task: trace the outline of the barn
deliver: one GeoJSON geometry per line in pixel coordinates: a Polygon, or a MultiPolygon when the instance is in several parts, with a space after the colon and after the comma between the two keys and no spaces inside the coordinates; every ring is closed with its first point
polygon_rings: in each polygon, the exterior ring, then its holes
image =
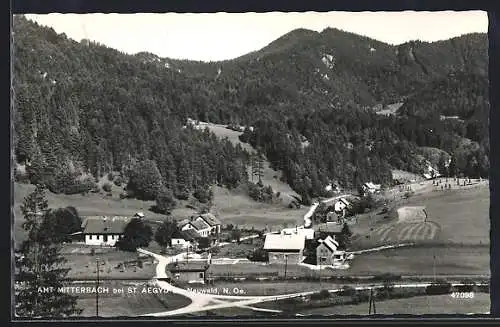
{"type": "Polygon", "coordinates": [[[283,235],[279,234],[267,234],[264,245],[264,250],[268,252],[269,258],[269,263],[281,263],[296,264],[300,263],[303,259],[303,252],[305,245],[305,236],[300,234],[283,235]]]}

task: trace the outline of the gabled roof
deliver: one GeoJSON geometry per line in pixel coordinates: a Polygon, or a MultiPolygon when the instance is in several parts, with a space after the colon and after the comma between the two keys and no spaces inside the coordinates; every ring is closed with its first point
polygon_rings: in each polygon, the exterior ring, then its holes
{"type": "Polygon", "coordinates": [[[212,227],[214,226],[221,225],[221,223],[217,218],[216,216],[211,213],[206,213],[198,216],[197,218],[200,217],[208,224],[212,227]]]}
{"type": "Polygon", "coordinates": [[[82,223],[83,234],[123,234],[126,227],[130,220],[130,217],[113,216],[115,217],[97,216],[92,216],[90,217],[86,217],[82,223]]]}
{"type": "Polygon", "coordinates": [[[203,272],[209,269],[209,264],[205,261],[180,261],[178,262],[174,262],[167,265],[167,270],[174,273],[177,272],[203,272]]]}
{"type": "Polygon", "coordinates": [[[342,224],[338,224],[335,222],[326,222],[328,223],[323,223],[315,225],[313,227],[316,232],[321,232],[336,233],[340,233],[342,229],[343,225],[342,224]]]}
{"type": "Polygon", "coordinates": [[[179,230],[173,233],[175,234],[172,235],[172,239],[183,239],[187,241],[193,241],[200,237],[198,233],[195,230],[191,229],[186,229],[188,230],[181,231],[179,230]]]}
{"type": "Polygon", "coordinates": [[[339,243],[330,236],[328,236],[323,240],[319,240],[320,244],[324,244],[330,251],[335,252],[337,249],[339,245],[339,243]]]}
{"type": "Polygon", "coordinates": [[[380,189],[381,187],[381,185],[379,184],[375,184],[371,182],[368,182],[363,185],[370,189],[380,189]]]}
{"type": "Polygon", "coordinates": [[[274,234],[268,234],[265,239],[264,248],[266,250],[300,250],[304,249],[305,243],[305,236],[297,234],[286,235],[274,234]]]}
{"type": "Polygon", "coordinates": [[[188,219],[184,219],[180,221],[177,224],[177,226],[181,228],[187,224],[191,223],[190,222],[190,220],[188,219]]]}
{"type": "Polygon", "coordinates": [[[191,221],[190,224],[197,230],[203,230],[211,227],[210,226],[205,222],[201,220],[197,220],[195,221],[191,221]]]}
{"type": "Polygon", "coordinates": [[[350,203],[347,199],[343,198],[341,198],[340,201],[346,205],[349,206],[350,204],[350,203]]]}

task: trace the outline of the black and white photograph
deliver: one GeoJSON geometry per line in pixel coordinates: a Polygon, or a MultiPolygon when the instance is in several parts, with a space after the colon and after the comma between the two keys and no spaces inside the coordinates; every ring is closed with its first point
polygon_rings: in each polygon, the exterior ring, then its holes
{"type": "Polygon", "coordinates": [[[131,319],[326,317],[331,320],[348,316],[478,314],[490,314],[490,183],[488,13],[483,11],[313,12],[74,14],[13,14],[11,26],[11,143],[13,194],[11,214],[12,320],[131,319]]]}

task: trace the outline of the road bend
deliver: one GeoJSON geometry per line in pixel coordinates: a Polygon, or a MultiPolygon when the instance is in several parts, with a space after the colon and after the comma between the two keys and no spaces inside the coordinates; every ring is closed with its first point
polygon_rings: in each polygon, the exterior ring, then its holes
{"type": "MultiPolygon", "coordinates": [[[[151,256],[157,261],[155,281],[157,286],[168,292],[170,292],[184,296],[190,299],[191,303],[185,307],[169,311],[146,314],[145,316],[161,317],[178,315],[194,313],[204,311],[221,309],[235,307],[241,307],[261,311],[272,311],[265,309],[252,307],[255,305],[261,303],[286,299],[310,295],[318,291],[310,291],[271,296],[256,296],[228,295],[206,294],[195,292],[175,286],[165,281],[167,277],[166,268],[168,264],[184,257],[186,253],[182,253],[175,256],[166,257],[143,249],[138,249],[138,252],[151,256]]],[[[394,288],[415,288],[426,287],[432,284],[432,282],[421,282],[407,283],[395,283],[394,288]]],[[[489,278],[489,276],[466,275],[456,276],[448,275],[446,276],[432,276],[433,278],[438,277],[454,278],[457,280],[461,278],[474,279],[472,277],[489,278]]],[[[375,289],[385,287],[382,285],[356,285],[349,283],[357,290],[375,289]]],[[[341,288],[327,290],[331,293],[339,292],[343,289],[341,288]]],[[[415,276],[404,276],[407,278],[422,278],[425,276],[417,275],[415,276]]],[[[464,284],[463,283],[451,283],[455,286],[464,284]]]]}

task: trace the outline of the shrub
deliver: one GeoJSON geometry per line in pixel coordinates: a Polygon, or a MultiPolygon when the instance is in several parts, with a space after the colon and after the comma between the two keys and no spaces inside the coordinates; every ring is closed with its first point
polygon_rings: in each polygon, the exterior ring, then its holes
{"type": "Polygon", "coordinates": [[[163,189],[157,194],[156,199],[156,205],[155,209],[160,213],[163,213],[171,211],[176,205],[176,200],[175,202],[173,192],[167,189],[163,189]]]}
{"type": "Polygon", "coordinates": [[[266,252],[263,248],[260,248],[256,249],[247,257],[250,261],[259,262],[268,262],[269,258],[267,250],[266,252]]]}
{"type": "Polygon", "coordinates": [[[402,279],[401,275],[394,274],[390,273],[384,273],[382,274],[376,275],[371,279],[374,281],[398,281],[402,279]]]}
{"type": "Polygon", "coordinates": [[[354,296],[357,292],[357,290],[353,287],[345,285],[346,286],[343,286],[341,291],[338,294],[341,296],[354,296]]]}
{"type": "Polygon", "coordinates": [[[264,187],[263,185],[259,185],[259,183],[253,183],[249,182],[248,185],[248,193],[250,197],[254,200],[259,202],[263,202],[267,203],[272,202],[273,196],[273,191],[271,186],[268,186],[264,187]]]}
{"type": "Polygon", "coordinates": [[[356,292],[352,297],[352,303],[355,304],[361,303],[369,301],[369,294],[365,291],[361,291],[363,292],[356,292]]]}
{"type": "Polygon", "coordinates": [[[111,192],[112,188],[112,185],[111,184],[106,182],[106,184],[105,182],[102,186],[103,191],[107,192],[111,192]]]}
{"type": "Polygon", "coordinates": [[[209,188],[204,188],[206,189],[198,188],[193,194],[193,196],[201,203],[206,203],[212,200],[213,198],[213,193],[211,189],[209,188]]]}
{"type": "Polygon", "coordinates": [[[143,247],[148,246],[152,238],[153,234],[151,226],[147,223],[141,219],[134,218],[126,225],[124,232],[124,236],[115,244],[120,250],[129,251],[135,251],[139,247],[143,247]]]}
{"type": "Polygon", "coordinates": [[[119,175],[119,176],[116,177],[113,182],[114,182],[115,185],[119,187],[123,184],[123,177],[119,175]]]}
{"type": "Polygon", "coordinates": [[[490,293],[490,284],[488,283],[489,284],[484,284],[477,286],[477,291],[479,292],[486,293],[490,293]]]}
{"type": "Polygon", "coordinates": [[[176,198],[180,200],[188,200],[189,198],[189,192],[183,187],[178,187],[174,190],[174,194],[175,198],[176,198]]]}
{"type": "Polygon", "coordinates": [[[115,176],[116,175],[112,172],[109,172],[107,175],[107,179],[112,182],[114,180],[115,176]]]}
{"type": "Polygon", "coordinates": [[[438,282],[434,282],[430,285],[426,287],[426,294],[431,295],[438,295],[449,294],[451,291],[452,287],[451,283],[440,281],[438,282]]]}
{"type": "Polygon", "coordinates": [[[461,283],[465,285],[458,285],[453,288],[455,288],[457,292],[470,292],[474,291],[476,287],[476,283],[473,281],[469,280],[465,280],[461,283]]]}

